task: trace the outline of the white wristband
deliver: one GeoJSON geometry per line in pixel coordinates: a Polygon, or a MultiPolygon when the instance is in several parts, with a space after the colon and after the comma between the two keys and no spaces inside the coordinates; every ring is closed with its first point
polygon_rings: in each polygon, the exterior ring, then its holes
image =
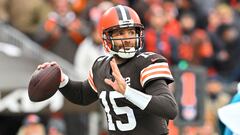
{"type": "Polygon", "coordinates": [[[62,73],[63,77],[63,81],[60,83],[59,88],[62,88],[67,85],[67,84],[69,80],[69,78],[66,74],[62,73]]]}
{"type": "Polygon", "coordinates": [[[125,95],[124,95],[126,98],[127,99],[137,106],[141,109],[144,110],[146,108],[152,97],[151,95],[148,95],[132,88],[128,86],[126,88],[125,95]]]}

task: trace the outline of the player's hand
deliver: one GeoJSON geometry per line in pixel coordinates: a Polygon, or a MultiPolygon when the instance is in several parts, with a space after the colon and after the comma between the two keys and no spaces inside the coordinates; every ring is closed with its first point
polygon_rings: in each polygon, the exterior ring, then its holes
{"type": "MultiPolygon", "coordinates": [[[[51,62],[46,62],[42,64],[38,65],[37,69],[39,69],[37,70],[43,69],[50,66],[57,65],[60,67],[61,66],[59,66],[57,62],[53,61],[51,62]]],[[[62,69],[60,68],[61,70],[61,82],[64,81],[62,69]]]]}
{"type": "Polygon", "coordinates": [[[107,78],[104,80],[106,84],[110,85],[113,89],[119,92],[124,95],[125,94],[126,86],[127,85],[118,68],[116,62],[114,58],[110,61],[110,65],[112,69],[112,75],[113,75],[115,79],[113,82],[111,79],[107,79],[107,78]]]}
{"type": "Polygon", "coordinates": [[[37,69],[39,69],[37,70],[43,69],[47,67],[54,66],[52,65],[56,65],[58,64],[54,61],[52,62],[46,62],[42,64],[38,65],[37,69]]]}

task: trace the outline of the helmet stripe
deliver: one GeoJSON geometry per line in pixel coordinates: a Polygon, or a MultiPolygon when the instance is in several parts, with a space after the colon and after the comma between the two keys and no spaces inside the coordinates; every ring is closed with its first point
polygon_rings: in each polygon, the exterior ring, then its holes
{"type": "Polygon", "coordinates": [[[126,12],[127,19],[130,20],[131,18],[129,12],[130,11],[126,8],[128,7],[124,7],[124,8],[126,12]]]}
{"type": "Polygon", "coordinates": [[[122,5],[117,5],[119,6],[116,6],[117,13],[119,18],[119,20],[121,20],[125,21],[130,19],[130,16],[128,11],[126,7],[125,9],[122,5]]]}
{"type": "Polygon", "coordinates": [[[120,20],[123,20],[123,18],[121,14],[121,10],[120,10],[119,6],[115,6],[117,7],[115,8],[117,12],[118,16],[119,21],[120,20]]]}

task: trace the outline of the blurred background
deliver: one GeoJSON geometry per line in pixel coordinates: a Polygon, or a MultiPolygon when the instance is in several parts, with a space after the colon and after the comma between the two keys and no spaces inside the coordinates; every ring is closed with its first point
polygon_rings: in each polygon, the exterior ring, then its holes
{"type": "Polygon", "coordinates": [[[32,135],[32,131],[41,135],[107,135],[105,116],[98,102],[85,107],[72,104],[68,101],[58,92],[51,98],[43,102],[34,103],[29,100],[27,93],[28,82],[37,65],[47,61],[57,61],[62,67],[65,73],[73,80],[83,80],[87,78],[88,71],[96,58],[104,53],[96,28],[100,16],[108,8],[118,4],[128,5],[137,11],[145,28],[145,42],[144,51],[150,51],[158,53],[164,56],[168,59],[173,75],[175,79],[175,83],[170,86],[177,100],[179,107],[179,114],[175,120],[169,122],[170,135],[222,135],[226,127],[218,118],[217,111],[219,108],[231,103],[240,101],[240,98],[235,96],[240,93],[240,62],[240,19],[240,2],[237,0],[30,0],[0,0],[0,135],[32,135]]]}

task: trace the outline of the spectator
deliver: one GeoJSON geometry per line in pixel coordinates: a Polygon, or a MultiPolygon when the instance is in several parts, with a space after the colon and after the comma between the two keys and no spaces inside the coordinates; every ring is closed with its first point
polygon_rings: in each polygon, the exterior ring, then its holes
{"type": "Polygon", "coordinates": [[[72,10],[78,15],[80,15],[82,11],[86,9],[88,2],[87,0],[69,0],[71,7],[72,10]]]}
{"type": "Polygon", "coordinates": [[[113,6],[113,3],[104,1],[97,6],[92,8],[89,13],[89,16],[92,23],[91,27],[91,31],[90,35],[85,38],[84,40],[79,46],[77,50],[76,55],[74,59],[74,63],[76,70],[81,78],[83,79],[87,78],[88,74],[88,72],[94,62],[99,56],[104,55],[104,51],[103,47],[101,43],[102,42],[101,37],[99,37],[97,29],[97,24],[99,20],[100,17],[104,11],[113,6]]]}
{"type": "Polygon", "coordinates": [[[6,9],[7,5],[6,7],[7,3],[7,0],[0,0],[0,22],[8,22],[9,20],[9,15],[7,11],[7,7],[6,9]]]}
{"type": "Polygon", "coordinates": [[[30,114],[26,116],[23,122],[23,125],[20,127],[18,132],[17,135],[46,135],[46,133],[44,125],[41,123],[40,118],[40,117],[34,114],[30,114]]]}
{"type": "Polygon", "coordinates": [[[30,37],[31,38],[33,38],[33,36],[41,22],[47,18],[47,14],[51,9],[51,8],[48,3],[44,0],[31,0],[31,2],[28,1],[30,0],[9,0],[11,1],[7,1],[9,6],[8,13],[9,11],[9,20],[11,25],[30,37]]]}
{"type": "Polygon", "coordinates": [[[228,5],[223,3],[221,3],[216,6],[216,10],[218,13],[222,24],[229,24],[237,26],[238,30],[240,29],[239,20],[239,16],[237,15],[236,14],[234,10],[228,5]]]}
{"type": "Polygon", "coordinates": [[[159,5],[151,5],[149,9],[150,11],[149,16],[150,14],[149,21],[150,26],[146,28],[145,33],[145,51],[154,52],[162,55],[167,58],[171,65],[172,64],[176,64],[178,61],[178,54],[177,49],[178,43],[176,39],[168,33],[167,32],[164,28],[167,22],[166,14],[162,7],[159,5]]]}
{"type": "MultiPolygon", "coordinates": [[[[224,45],[222,41],[218,35],[217,36],[217,31],[218,27],[222,24],[221,23],[220,17],[217,11],[215,10],[217,9],[213,9],[213,10],[209,12],[208,17],[208,24],[206,30],[208,34],[208,36],[212,44],[213,48],[213,59],[212,64],[214,60],[218,58],[221,53],[222,48],[224,45]]],[[[213,77],[217,76],[217,72],[215,68],[214,67],[213,65],[210,69],[209,67],[208,73],[209,77],[213,77]]]]}
{"type": "Polygon", "coordinates": [[[48,127],[48,135],[66,135],[67,131],[66,133],[66,125],[64,120],[62,114],[58,113],[53,113],[55,114],[52,114],[48,122],[47,129],[48,127]]]}
{"type": "Polygon", "coordinates": [[[224,24],[218,27],[218,34],[222,40],[222,41],[224,45],[221,49],[218,56],[215,61],[215,67],[220,78],[223,79],[224,82],[228,82],[230,83],[234,81],[240,81],[240,70],[239,72],[240,64],[235,60],[240,59],[239,51],[240,53],[240,35],[238,29],[234,26],[230,24],[224,24]]]}
{"type": "Polygon", "coordinates": [[[70,4],[69,6],[68,0],[51,0],[52,3],[54,11],[53,11],[48,14],[48,18],[40,27],[37,32],[35,36],[36,41],[40,43],[43,47],[48,49],[54,53],[60,56],[68,61],[72,63],[75,56],[75,53],[77,49],[79,44],[83,41],[85,37],[88,33],[88,28],[84,22],[84,20],[79,19],[74,12],[70,9],[70,4]]]}
{"type": "Polygon", "coordinates": [[[182,34],[181,35],[179,47],[178,46],[179,52],[179,56],[181,60],[184,60],[188,62],[192,65],[202,65],[208,67],[210,67],[212,63],[213,51],[212,45],[210,40],[205,30],[203,29],[196,28],[196,23],[195,16],[189,12],[185,12],[180,18],[181,30],[182,34]]]}
{"type": "Polygon", "coordinates": [[[175,4],[174,0],[163,0],[163,1],[162,5],[165,12],[166,17],[167,21],[166,25],[164,26],[166,31],[172,36],[176,38],[177,39],[179,39],[181,35],[181,31],[180,24],[176,17],[177,17],[178,13],[178,8],[177,10],[176,3],[175,4]]]}
{"type": "Polygon", "coordinates": [[[229,95],[225,93],[224,86],[219,80],[215,79],[212,79],[207,82],[206,89],[207,94],[205,100],[205,119],[204,126],[198,130],[202,133],[209,134],[218,134],[219,129],[217,123],[217,109],[225,105],[229,102],[230,98],[230,96],[229,95]]]}

